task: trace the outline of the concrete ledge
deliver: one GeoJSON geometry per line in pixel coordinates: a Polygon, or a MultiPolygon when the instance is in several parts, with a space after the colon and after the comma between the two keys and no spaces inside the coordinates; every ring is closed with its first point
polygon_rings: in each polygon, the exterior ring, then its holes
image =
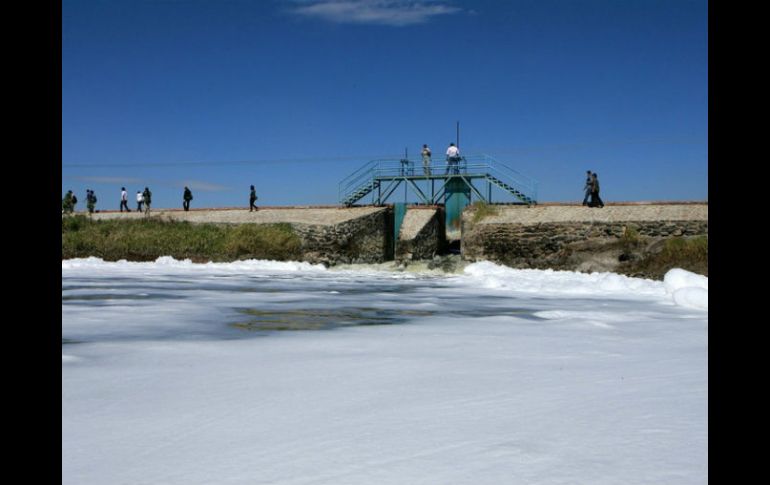
{"type": "Polygon", "coordinates": [[[641,221],[708,221],[708,203],[671,204],[651,203],[643,204],[606,205],[602,208],[592,208],[579,205],[540,205],[532,207],[520,206],[494,206],[498,214],[488,216],[475,224],[515,224],[528,225],[548,223],[569,223],[592,222],[607,223],[641,221]]]}
{"type": "MultiPolygon", "coordinates": [[[[274,208],[270,207],[251,212],[247,209],[194,209],[186,212],[182,210],[152,209],[150,213],[150,217],[159,217],[170,220],[187,221],[194,223],[231,223],[235,224],[248,223],[282,223],[324,225],[335,225],[386,210],[384,207],[356,207],[352,208],[338,207],[290,207],[274,208]]],[[[146,216],[142,213],[134,211],[129,213],[116,211],[93,213],[93,219],[139,219],[146,216]]]]}

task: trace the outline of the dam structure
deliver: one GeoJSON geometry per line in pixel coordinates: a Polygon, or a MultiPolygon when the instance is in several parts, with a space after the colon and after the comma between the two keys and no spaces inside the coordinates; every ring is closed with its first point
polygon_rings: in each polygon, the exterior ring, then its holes
{"type": "Polygon", "coordinates": [[[448,161],[433,161],[425,165],[422,159],[384,159],[372,160],[339,182],[338,193],[340,203],[348,208],[369,197],[371,206],[380,206],[391,200],[397,206],[395,231],[399,230],[401,218],[410,197],[414,205],[443,206],[444,210],[446,238],[450,241],[460,241],[461,212],[475,199],[486,203],[501,202],[511,204],[531,206],[537,204],[537,181],[487,155],[459,156],[453,164],[448,161]],[[403,202],[395,202],[403,194],[403,202]]]}
{"type": "Polygon", "coordinates": [[[354,263],[406,262],[431,259],[450,253],[459,253],[464,261],[494,261],[514,268],[557,269],[587,271],[613,271],[624,258],[637,257],[618,250],[618,244],[632,236],[643,239],[649,252],[669,238],[708,236],[708,202],[607,202],[604,208],[594,208],[575,203],[539,203],[537,181],[486,155],[460,157],[452,164],[443,161],[424,164],[422,159],[383,159],[370,161],[342,180],[338,186],[339,205],[265,207],[251,213],[247,208],[153,209],[150,215],[137,212],[101,211],[88,216],[94,220],[153,218],[197,224],[288,224],[300,240],[302,260],[329,266],[354,263]]]}

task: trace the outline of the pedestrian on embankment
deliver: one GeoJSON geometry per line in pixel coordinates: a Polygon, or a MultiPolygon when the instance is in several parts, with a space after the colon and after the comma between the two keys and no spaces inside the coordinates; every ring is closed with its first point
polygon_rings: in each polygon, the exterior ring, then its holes
{"type": "Polygon", "coordinates": [[[97,200],[97,198],[95,195],[94,191],[88,188],[86,198],[87,203],[87,207],[89,214],[93,214],[97,200]]]}
{"type": "Polygon", "coordinates": [[[256,194],[255,188],[253,184],[250,187],[250,195],[249,200],[250,208],[250,212],[254,211],[258,211],[258,209],[255,203],[258,198],[256,194]]]}
{"type": "Polygon", "coordinates": [[[189,189],[186,185],[184,189],[183,200],[183,207],[184,211],[189,211],[190,202],[193,198],[193,196],[190,189],[189,189]]]}
{"type": "Polygon", "coordinates": [[[149,188],[147,187],[146,186],[142,194],[143,198],[144,208],[145,214],[149,214],[151,206],[151,198],[152,194],[149,188]]]}
{"type": "Polygon", "coordinates": [[[587,170],[586,174],[586,179],[584,189],[584,198],[582,203],[583,207],[588,205],[589,197],[591,196],[592,190],[593,179],[591,170],[587,170]]]}
{"type": "Polygon", "coordinates": [[[72,213],[74,209],[74,205],[72,201],[73,199],[73,195],[72,190],[68,190],[62,200],[62,213],[67,214],[72,213]]]}
{"type": "Polygon", "coordinates": [[[129,208],[128,209],[127,197],[127,193],[125,187],[122,187],[121,190],[120,208],[120,212],[121,212],[125,211],[123,210],[125,207],[126,212],[131,212],[129,208]]]}
{"type": "Polygon", "coordinates": [[[141,212],[144,200],[141,191],[137,191],[136,195],[137,207],[137,212],[141,212]]]}
{"type": "Polygon", "coordinates": [[[591,196],[590,207],[596,207],[603,208],[604,204],[599,195],[600,189],[598,175],[595,171],[592,174],[592,189],[591,196]]]}

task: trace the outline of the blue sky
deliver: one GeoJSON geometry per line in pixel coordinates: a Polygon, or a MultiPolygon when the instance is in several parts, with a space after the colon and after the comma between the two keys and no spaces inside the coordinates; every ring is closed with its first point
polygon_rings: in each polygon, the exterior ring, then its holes
{"type": "Polygon", "coordinates": [[[708,196],[708,4],[700,0],[430,0],[62,0],[62,193],[71,188],[84,201],[87,187],[96,190],[99,209],[117,209],[121,185],[131,193],[150,185],[156,207],[181,207],[182,186],[189,185],[195,195],[192,207],[248,206],[248,185],[255,184],[262,205],[337,204],[339,181],[372,158],[415,156],[426,142],[438,157],[455,138],[456,121],[460,123],[462,154],[488,154],[539,182],[539,201],[581,201],[585,169],[599,172],[604,201],[705,200],[708,196]]]}

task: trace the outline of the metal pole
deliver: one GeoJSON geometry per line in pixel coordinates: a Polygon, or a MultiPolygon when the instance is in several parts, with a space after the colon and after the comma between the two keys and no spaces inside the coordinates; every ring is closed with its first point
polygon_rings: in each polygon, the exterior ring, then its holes
{"type": "Polygon", "coordinates": [[[456,124],[456,145],[459,150],[460,143],[459,145],[459,121],[457,121],[456,124]]]}

